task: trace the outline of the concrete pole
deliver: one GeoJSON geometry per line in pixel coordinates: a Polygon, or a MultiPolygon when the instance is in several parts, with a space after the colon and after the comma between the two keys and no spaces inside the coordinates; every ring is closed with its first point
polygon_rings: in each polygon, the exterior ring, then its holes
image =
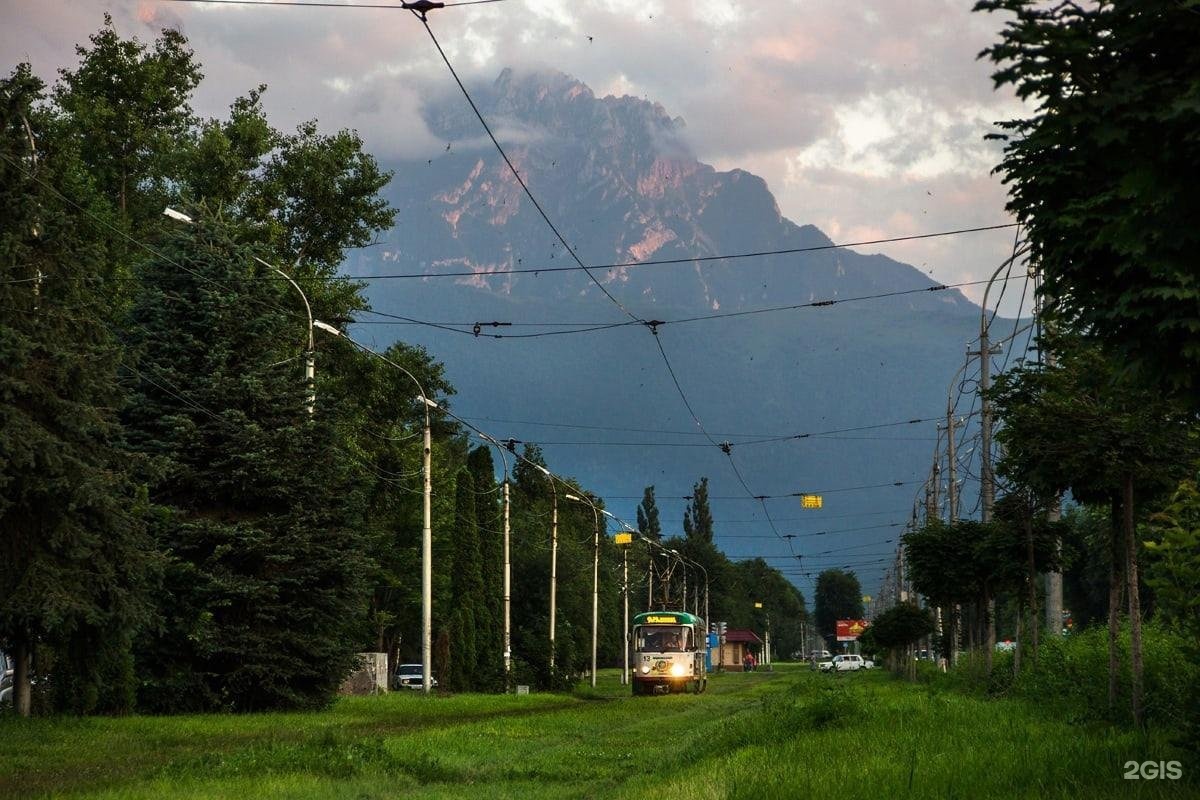
{"type": "Polygon", "coordinates": [[[629,685],[629,594],[628,561],[628,544],[623,549],[623,661],[622,684],[629,685]]]}
{"type": "Polygon", "coordinates": [[[594,517],[594,549],[593,582],[592,625],[591,658],[591,687],[596,688],[596,683],[598,627],[598,568],[599,546],[599,527],[598,522],[599,514],[594,504],[592,508],[594,517]]]}
{"type": "Polygon", "coordinates": [[[427,694],[431,692],[432,686],[432,545],[431,512],[431,431],[428,402],[423,394],[425,417],[423,435],[423,519],[422,542],[422,682],[423,692],[427,694]]]}
{"type": "Polygon", "coordinates": [[[550,648],[549,660],[551,675],[554,674],[556,662],[556,599],[557,577],[557,536],[558,520],[557,497],[553,482],[551,480],[552,496],[552,538],[551,561],[550,592],[549,644],[550,648]]]}
{"type": "Polygon", "coordinates": [[[506,688],[511,674],[511,567],[510,546],[510,486],[506,467],[503,489],[503,529],[504,563],[503,586],[504,620],[504,660],[506,680],[506,688]]]}

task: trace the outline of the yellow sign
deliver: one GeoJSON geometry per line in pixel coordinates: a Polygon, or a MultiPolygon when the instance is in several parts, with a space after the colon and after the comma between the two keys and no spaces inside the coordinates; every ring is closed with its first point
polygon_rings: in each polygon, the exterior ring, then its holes
{"type": "Polygon", "coordinates": [[[756,607],[754,608],[762,608],[763,606],[764,605],[760,602],[755,602],[754,606],[756,607]]]}
{"type": "Polygon", "coordinates": [[[807,509],[821,509],[823,506],[823,499],[821,495],[811,494],[801,494],[801,507],[807,509]]]}
{"type": "Polygon", "coordinates": [[[872,601],[872,597],[868,595],[864,595],[861,600],[865,603],[869,603],[872,601]]]}
{"type": "Polygon", "coordinates": [[[677,623],[677,618],[674,616],[650,616],[645,619],[646,623],[655,624],[673,624],[677,623]]]}
{"type": "Polygon", "coordinates": [[[632,540],[632,534],[627,532],[623,533],[615,533],[615,543],[619,545],[624,545],[631,544],[632,540]]]}

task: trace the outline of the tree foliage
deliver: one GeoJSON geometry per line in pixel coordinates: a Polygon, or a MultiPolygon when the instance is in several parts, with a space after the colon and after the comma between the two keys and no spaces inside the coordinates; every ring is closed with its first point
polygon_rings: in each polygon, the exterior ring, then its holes
{"type": "Polygon", "coordinates": [[[819,574],[816,583],[814,599],[815,606],[814,613],[817,632],[828,642],[833,643],[836,633],[836,621],[840,619],[862,619],[864,612],[862,598],[862,589],[856,574],[839,569],[826,569],[819,574]]]}
{"type": "Polygon", "coordinates": [[[0,300],[4,318],[0,331],[0,526],[5,532],[0,545],[0,646],[16,658],[16,706],[28,715],[32,701],[29,669],[36,649],[44,686],[53,686],[52,707],[78,713],[129,710],[133,699],[131,631],[149,619],[146,588],[157,564],[144,533],[145,502],[130,479],[128,459],[122,453],[117,411],[126,399],[118,383],[119,347],[113,332],[92,309],[104,303],[99,280],[107,251],[76,222],[72,201],[93,208],[101,205],[80,162],[58,142],[34,136],[46,123],[46,114],[38,108],[43,86],[24,65],[0,82],[0,300]]]}
{"type": "Polygon", "coordinates": [[[1200,140],[1194,135],[1200,124],[1200,46],[1200,16],[1192,3],[1175,0],[1105,0],[1090,4],[1037,2],[1033,0],[981,0],[975,9],[1010,14],[998,42],[983,52],[998,68],[993,77],[997,86],[1010,86],[1035,110],[1030,116],[1001,124],[1004,157],[998,169],[1011,189],[1008,206],[1025,226],[1042,277],[1049,311],[1069,326],[1099,340],[1146,383],[1183,393],[1195,409],[1200,401],[1200,314],[1197,310],[1196,254],[1200,247],[1200,229],[1193,223],[1200,213],[1200,140]]]}

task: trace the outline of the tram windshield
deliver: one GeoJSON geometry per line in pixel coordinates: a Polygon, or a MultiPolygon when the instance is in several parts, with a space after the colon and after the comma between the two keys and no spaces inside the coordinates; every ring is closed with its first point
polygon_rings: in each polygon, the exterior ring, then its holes
{"type": "Polygon", "coordinates": [[[669,625],[654,625],[652,626],[641,626],[637,629],[636,650],[643,652],[682,652],[694,650],[693,633],[691,626],[669,625]]]}

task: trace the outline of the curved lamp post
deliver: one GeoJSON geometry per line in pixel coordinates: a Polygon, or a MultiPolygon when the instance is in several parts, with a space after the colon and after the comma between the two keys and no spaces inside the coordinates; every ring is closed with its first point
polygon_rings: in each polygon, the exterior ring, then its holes
{"type": "Polygon", "coordinates": [[[431,691],[432,617],[432,542],[431,519],[431,434],[430,409],[437,409],[438,405],[428,397],[418,379],[405,368],[389,358],[355,341],[335,327],[316,319],[313,326],[331,334],[344,338],[363,351],[385,362],[411,379],[418,389],[418,398],[422,404],[424,413],[423,436],[423,517],[422,544],[422,689],[427,694],[431,691]]]}
{"type": "MultiPolygon", "coordinates": [[[[252,255],[255,261],[279,274],[293,286],[300,295],[304,304],[308,321],[308,343],[305,355],[305,378],[307,390],[306,408],[311,416],[315,409],[315,364],[314,321],[309,302],[304,292],[295,280],[285,272],[256,255],[252,255]]],[[[172,219],[189,224],[194,224],[194,220],[189,216],[170,207],[165,207],[163,214],[172,219]]]]}

